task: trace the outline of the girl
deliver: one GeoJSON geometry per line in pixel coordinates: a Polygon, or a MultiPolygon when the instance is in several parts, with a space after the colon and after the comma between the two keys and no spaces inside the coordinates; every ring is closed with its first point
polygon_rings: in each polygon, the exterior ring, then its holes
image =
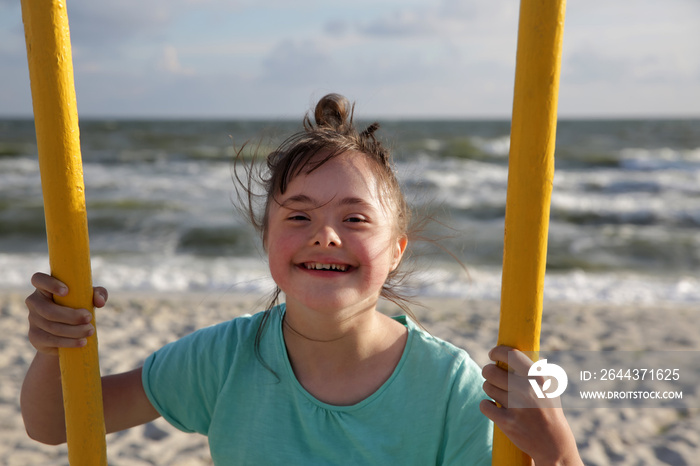
{"type": "MultiPolygon", "coordinates": [[[[388,151],[375,139],[376,123],[359,134],[353,126],[351,106],[344,97],[332,94],[321,99],[315,110],[315,124],[306,116],[303,130],[268,156],[263,210],[255,212],[254,171],[250,166],[241,186],[252,222],[260,231],[278,293],[266,311],[202,329],[153,353],[139,369],[103,378],[104,414],[108,433],[142,424],[162,416],[179,429],[207,435],[215,464],[491,464],[491,418],[540,464],[551,464],[577,456],[575,443],[560,410],[535,409],[507,410],[507,373],[493,365],[485,368],[486,384],[478,367],[464,351],[425,333],[406,317],[389,318],[375,309],[380,295],[406,307],[393,288],[408,241],[409,210],[391,166],[388,151]],[[504,407],[483,400],[483,389],[504,407]],[[284,303],[275,305],[279,294],[284,293],[284,303]]],[[[38,351],[25,378],[21,396],[22,413],[29,436],[48,444],[66,441],[57,348],[81,346],[93,332],[88,311],[63,308],[53,303],[52,295],[67,295],[68,287],[46,274],[37,274],[31,279],[36,290],[27,300],[30,326],[29,339],[38,351]]],[[[108,297],[105,288],[95,288],[94,306],[103,308],[108,297]]],[[[504,360],[507,348],[496,348],[491,354],[493,360],[504,360]]]]}

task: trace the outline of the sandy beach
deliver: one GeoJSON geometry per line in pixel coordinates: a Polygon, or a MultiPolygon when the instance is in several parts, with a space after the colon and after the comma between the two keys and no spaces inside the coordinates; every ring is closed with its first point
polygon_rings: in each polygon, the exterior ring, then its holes
{"type": "MultiPolygon", "coordinates": [[[[128,370],[140,364],[153,350],[198,328],[259,310],[260,297],[217,293],[208,294],[146,295],[113,293],[107,308],[98,312],[98,334],[102,374],[128,370]]],[[[575,304],[562,302],[547,302],[545,306],[542,328],[542,350],[632,350],[655,349],[687,351],[700,351],[700,325],[698,304],[648,305],[575,304]]],[[[567,409],[567,417],[572,425],[585,465],[700,465],[700,410],[696,408],[682,409],[660,408],[600,408],[596,409],[567,409]]],[[[0,293],[0,327],[4,331],[0,343],[0,464],[11,466],[68,464],[66,446],[52,447],[33,442],[25,433],[19,409],[19,391],[24,374],[35,352],[26,339],[27,323],[24,305],[25,291],[0,293]]],[[[107,436],[109,464],[126,466],[159,465],[195,466],[211,464],[206,437],[179,432],[161,419],[150,424],[107,436]]],[[[498,303],[491,301],[468,301],[457,299],[425,299],[425,308],[415,308],[416,315],[431,333],[466,349],[480,365],[487,364],[487,351],[496,343],[498,324],[498,303]]],[[[688,397],[698,397],[697,387],[685,387],[688,397]]],[[[393,309],[387,305],[385,311],[393,314],[393,309]]]]}

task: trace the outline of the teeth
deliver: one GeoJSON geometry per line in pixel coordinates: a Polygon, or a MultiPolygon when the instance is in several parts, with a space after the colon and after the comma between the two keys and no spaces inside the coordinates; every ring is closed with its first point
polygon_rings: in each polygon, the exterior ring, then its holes
{"type": "Polygon", "coordinates": [[[314,263],[308,263],[304,264],[307,269],[314,270],[333,270],[342,272],[346,271],[348,267],[345,265],[334,264],[314,263]]]}

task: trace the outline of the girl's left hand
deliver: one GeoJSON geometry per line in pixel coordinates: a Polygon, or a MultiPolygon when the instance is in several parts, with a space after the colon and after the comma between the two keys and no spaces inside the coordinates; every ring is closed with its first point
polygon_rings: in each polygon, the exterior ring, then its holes
{"type": "MultiPolygon", "coordinates": [[[[486,365],[481,372],[486,380],[483,387],[486,394],[495,401],[483,400],[480,405],[481,412],[495,423],[516,446],[531,457],[537,465],[582,465],[573,434],[565,417],[558,398],[538,399],[528,380],[528,371],[533,362],[525,353],[506,346],[497,346],[488,353],[492,361],[509,364],[510,372],[494,364],[486,365]]],[[[542,377],[538,377],[537,381],[541,387],[544,381],[542,377]]]]}

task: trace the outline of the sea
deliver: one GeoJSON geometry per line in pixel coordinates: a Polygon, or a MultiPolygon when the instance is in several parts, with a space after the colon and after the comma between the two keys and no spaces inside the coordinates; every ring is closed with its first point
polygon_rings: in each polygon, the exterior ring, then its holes
{"type": "MultiPolygon", "coordinates": [[[[273,287],[259,237],[235,208],[233,154],[265,156],[289,135],[301,129],[299,122],[271,120],[162,120],[82,119],[80,130],[94,284],[104,285],[111,291],[237,293],[265,294],[273,287]]],[[[700,119],[564,120],[558,122],[544,300],[622,304],[687,303],[700,305],[700,119]]],[[[385,120],[377,135],[392,151],[398,176],[417,219],[429,219],[421,240],[413,241],[408,265],[412,272],[405,286],[418,297],[462,297],[466,299],[499,300],[509,151],[510,121],[447,120],[411,121],[385,120]]],[[[27,288],[33,271],[49,271],[35,131],[32,119],[0,119],[0,289],[27,288]]]]}

